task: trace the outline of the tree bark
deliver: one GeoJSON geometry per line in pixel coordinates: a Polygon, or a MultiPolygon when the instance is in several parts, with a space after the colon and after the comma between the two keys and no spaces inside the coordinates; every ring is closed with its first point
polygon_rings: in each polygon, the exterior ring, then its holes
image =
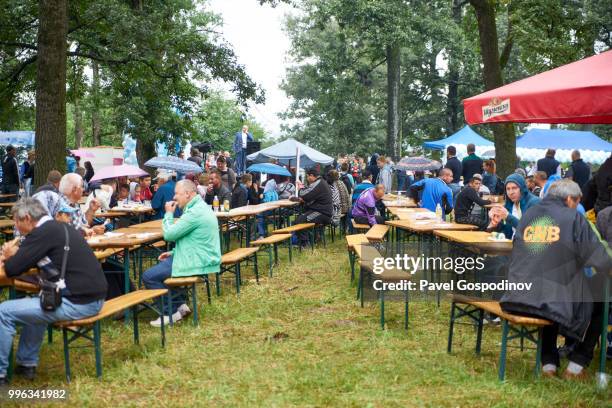
{"type": "Polygon", "coordinates": [[[35,147],[38,152],[36,163],[35,185],[40,185],[46,182],[48,172],[54,169],[64,172],[66,168],[65,160],[66,150],[66,95],[67,29],[68,25],[67,12],[67,0],[39,0],[38,58],[37,63],[36,94],[36,134],[35,147]]]}
{"type": "Polygon", "coordinates": [[[399,45],[395,44],[386,48],[387,61],[387,127],[386,154],[396,161],[400,158],[401,152],[401,132],[400,81],[400,49],[399,45]]]}
{"type": "MultiPolygon", "coordinates": [[[[154,142],[147,139],[137,138],[136,150],[137,158],[139,165],[143,166],[145,162],[151,158],[156,156],[155,146],[154,142]]],[[[153,168],[145,167],[144,169],[151,174],[155,173],[153,168]]]]}
{"type": "MultiPolygon", "coordinates": [[[[458,59],[455,55],[455,49],[451,46],[449,51],[448,78],[448,92],[446,114],[447,123],[446,130],[447,135],[451,135],[458,131],[459,124],[458,115],[459,115],[460,103],[458,95],[459,71],[459,63],[458,59]]],[[[452,9],[452,17],[454,22],[458,27],[461,23],[461,12],[463,1],[461,0],[453,0],[452,9]]]]}
{"type": "Polygon", "coordinates": [[[73,115],[74,113],[75,139],[75,146],[77,150],[82,146],[84,138],[83,120],[83,113],[81,107],[80,100],[79,96],[75,96],[73,104],[74,106],[74,110],[73,115]]]}
{"type": "MultiPolygon", "coordinates": [[[[488,0],[470,0],[470,4],[475,8],[478,25],[481,54],[483,62],[483,77],[486,90],[494,89],[503,85],[495,14],[494,1],[488,0]]],[[[490,124],[493,130],[496,153],[496,163],[499,175],[503,178],[510,174],[514,171],[516,164],[516,141],[514,131],[514,125],[511,123],[490,124]]]]}
{"type": "Polygon", "coordinates": [[[99,112],[100,108],[100,95],[99,97],[100,90],[99,67],[98,63],[96,61],[92,61],[92,88],[91,92],[92,96],[92,110],[91,114],[92,120],[92,135],[93,145],[97,146],[101,145],[101,128],[99,112]]]}

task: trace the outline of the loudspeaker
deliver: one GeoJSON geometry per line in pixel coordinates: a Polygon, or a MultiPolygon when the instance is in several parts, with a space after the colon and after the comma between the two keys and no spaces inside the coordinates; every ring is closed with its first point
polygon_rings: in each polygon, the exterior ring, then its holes
{"type": "Polygon", "coordinates": [[[261,142],[257,141],[249,141],[248,143],[247,141],[246,154],[248,155],[257,152],[261,150],[261,142]]]}

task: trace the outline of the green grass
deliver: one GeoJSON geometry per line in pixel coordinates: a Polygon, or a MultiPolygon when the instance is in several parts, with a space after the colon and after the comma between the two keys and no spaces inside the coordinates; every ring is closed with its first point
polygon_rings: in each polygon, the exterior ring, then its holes
{"type": "MultiPolygon", "coordinates": [[[[449,305],[421,302],[411,304],[409,331],[403,330],[403,304],[387,302],[387,331],[380,330],[378,304],[367,304],[362,310],[355,299],[355,289],[349,285],[348,260],[344,243],[337,242],[323,249],[298,253],[290,265],[286,257],[286,249],[281,249],[282,260],[272,279],[263,277],[257,286],[250,269],[244,274],[245,282],[238,298],[228,276],[221,298],[214,296],[212,306],[205,304],[204,290],[200,287],[201,322],[197,329],[189,319],[168,330],[166,350],[160,347],[159,330],[148,326],[146,315],[141,319],[141,346],[133,345],[131,328],[117,322],[106,321],[102,327],[104,378],[100,381],[95,376],[93,349],[72,350],[73,382],[68,386],[69,406],[89,407],[218,406],[304,406],[441,407],[610,406],[611,390],[597,391],[592,380],[587,383],[568,382],[560,379],[535,379],[533,375],[534,350],[509,349],[506,383],[496,381],[500,331],[498,327],[485,327],[481,357],[474,356],[475,331],[466,325],[457,327],[453,355],[446,354],[449,305]]],[[[36,387],[65,388],[61,340],[57,334],[54,343],[43,345],[36,387]]],[[[260,257],[261,275],[267,275],[267,258],[260,257]]],[[[16,379],[14,387],[33,386],[16,379]]]]}

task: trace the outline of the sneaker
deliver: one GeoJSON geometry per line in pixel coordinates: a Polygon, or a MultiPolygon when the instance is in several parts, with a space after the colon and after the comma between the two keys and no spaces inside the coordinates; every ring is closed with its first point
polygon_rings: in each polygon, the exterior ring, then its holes
{"type": "Polygon", "coordinates": [[[185,317],[192,313],[191,312],[190,308],[185,304],[183,304],[178,307],[177,312],[179,312],[183,318],[184,317],[185,317]]]}
{"type": "Polygon", "coordinates": [[[15,370],[15,374],[23,377],[28,380],[33,381],[36,375],[36,367],[34,366],[28,366],[16,365],[15,370]]]}
{"type": "Polygon", "coordinates": [[[571,372],[567,370],[563,373],[563,378],[567,380],[582,381],[587,380],[589,377],[588,373],[586,369],[582,369],[581,373],[576,374],[571,372]]]}
{"type": "Polygon", "coordinates": [[[501,323],[501,319],[499,317],[492,315],[486,316],[488,317],[483,318],[483,323],[486,324],[494,325],[498,325],[501,323]]]}
{"type": "MultiPolygon", "coordinates": [[[[172,315],[173,323],[176,323],[180,321],[183,317],[179,311],[177,311],[172,315]]],[[[151,325],[155,327],[161,327],[161,317],[149,323],[151,324],[151,325]]],[[[163,321],[165,326],[169,326],[170,320],[169,316],[163,316],[164,321],[163,321]]]]}

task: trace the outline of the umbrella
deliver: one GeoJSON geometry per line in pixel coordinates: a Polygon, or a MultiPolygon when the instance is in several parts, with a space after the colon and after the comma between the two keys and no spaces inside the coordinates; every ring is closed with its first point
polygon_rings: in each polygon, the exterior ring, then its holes
{"type": "Polygon", "coordinates": [[[291,177],[291,173],[285,168],[271,163],[262,163],[258,164],[254,164],[248,167],[246,171],[252,172],[256,172],[268,174],[287,176],[291,177]]]}
{"type": "Polygon", "coordinates": [[[96,171],[90,182],[99,180],[110,179],[120,177],[144,176],[149,174],[147,172],[135,166],[124,164],[116,166],[108,166],[100,169],[96,171]]]}
{"type": "Polygon", "coordinates": [[[299,147],[301,166],[306,168],[311,167],[318,163],[325,165],[333,163],[333,158],[322,153],[293,139],[288,139],[269,147],[247,156],[247,159],[254,162],[269,162],[271,158],[277,160],[283,164],[289,164],[292,160],[295,164],[297,160],[297,150],[299,147]]]}
{"type": "Polygon", "coordinates": [[[396,169],[414,171],[419,171],[436,170],[442,167],[442,165],[440,162],[422,157],[403,157],[395,166],[396,169]]]}
{"type": "Polygon", "coordinates": [[[488,150],[481,154],[482,157],[487,158],[494,158],[495,156],[495,149],[491,149],[493,150],[488,150]]]}
{"type": "Polygon", "coordinates": [[[83,158],[92,158],[96,156],[92,153],[88,151],[80,149],[76,149],[74,150],[70,150],[71,153],[75,156],[77,156],[83,158]]]}
{"type": "Polygon", "coordinates": [[[151,159],[146,162],[145,166],[175,171],[179,173],[202,173],[203,169],[196,163],[191,161],[179,158],[174,156],[160,157],[159,156],[151,159]]]}

